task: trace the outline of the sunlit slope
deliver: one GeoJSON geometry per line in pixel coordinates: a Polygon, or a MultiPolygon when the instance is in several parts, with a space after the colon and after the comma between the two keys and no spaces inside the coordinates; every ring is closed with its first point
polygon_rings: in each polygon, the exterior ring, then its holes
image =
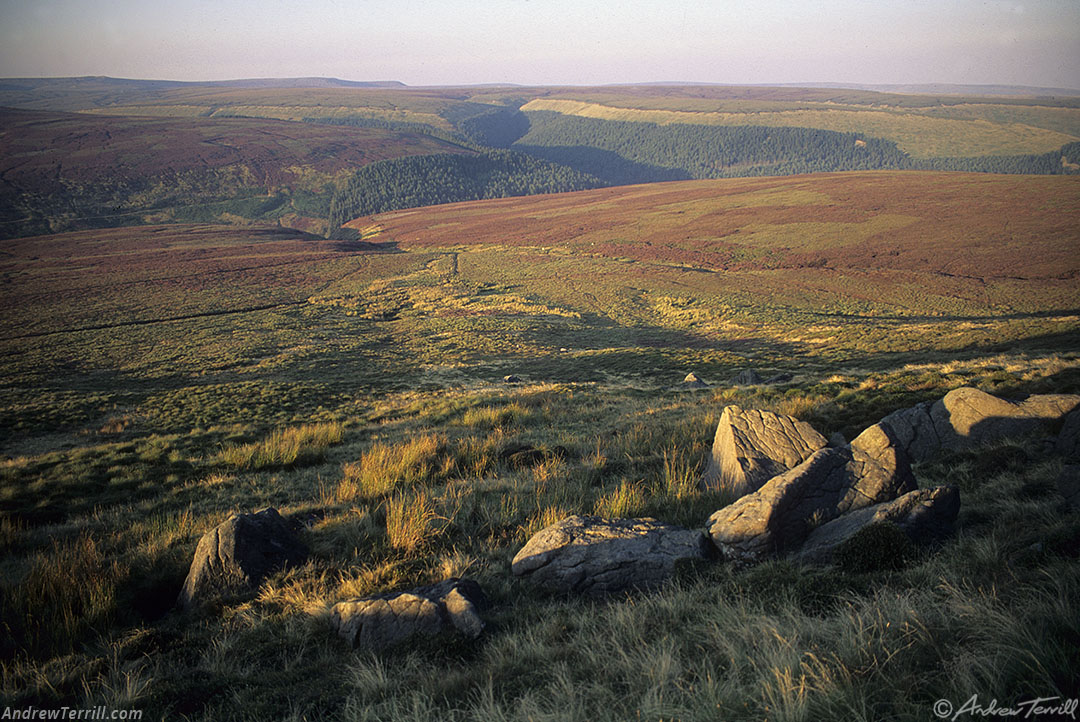
{"type": "Polygon", "coordinates": [[[811,323],[820,327],[814,337],[854,332],[851,322],[858,318],[857,336],[895,324],[905,326],[889,344],[913,333],[925,342],[1029,316],[1074,318],[1080,299],[1080,242],[1080,179],[1069,177],[1027,177],[968,174],[874,172],[781,178],[683,182],[614,188],[563,195],[459,204],[382,214],[351,223],[369,241],[393,243],[404,249],[442,249],[456,253],[456,271],[470,281],[499,280],[549,302],[584,308],[626,323],[665,323],[672,319],[706,339],[746,332],[792,337],[811,323]]]}

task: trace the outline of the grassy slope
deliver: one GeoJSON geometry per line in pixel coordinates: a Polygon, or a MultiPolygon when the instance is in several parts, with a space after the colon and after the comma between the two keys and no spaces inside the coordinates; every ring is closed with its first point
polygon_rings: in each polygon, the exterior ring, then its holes
{"type": "Polygon", "coordinates": [[[280,229],[173,226],[96,231],[5,242],[0,274],[4,318],[0,496],[4,695],[19,702],[99,702],[197,718],[687,719],[922,718],[939,697],[1075,695],[1076,517],[1064,515],[1050,488],[1058,464],[1017,443],[924,466],[920,482],[961,484],[965,508],[958,540],[899,573],[837,574],[772,563],[745,574],[719,566],[656,593],[600,605],[540,597],[508,578],[507,562],[531,532],[566,513],[647,514],[693,526],[724,501],[692,488],[723,404],[738,403],[798,414],[825,432],[852,434],[889,411],[968,383],[1001,393],[1080,390],[1075,245],[1077,178],[872,173],[658,185],[396,212],[357,222],[365,242],[314,242],[280,229]],[[187,622],[166,613],[200,534],[232,512],[270,504],[303,522],[313,561],[266,584],[257,597],[187,622]],[[475,645],[440,640],[379,656],[345,651],[324,626],[328,605],[351,595],[401,588],[463,572],[479,577],[494,599],[489,633],[475,645]],[[517,443],[570,448],[570,457],[516,470],[498,452],[517,443]],[[747,365],[796,373],[790,385],[738,390],[721,381],[747,365]],[[717,386],[703,393],[681,392],[675,384],[691,368],[717,386]],[[432,509],[401,528],[398,509],[432,509]],[[519,388],[496,383],[509,371],[526,377],[519,388]]]}

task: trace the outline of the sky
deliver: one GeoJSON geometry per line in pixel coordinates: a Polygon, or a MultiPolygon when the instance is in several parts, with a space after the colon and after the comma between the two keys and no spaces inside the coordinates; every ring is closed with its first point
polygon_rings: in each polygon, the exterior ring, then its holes
{"type": "Polygon", "coordinates": [[[325,76],[353,80],[397,80],[412,85],[500,83],[576,85],[668,81],[749,84],[820,82],[879,84],[1000,84],[1080,88],[1080,0],[352,0],[170,0],[161,4],[140,0],[0,0],[0,77],[106,76],[179,80],[325,76]]]}

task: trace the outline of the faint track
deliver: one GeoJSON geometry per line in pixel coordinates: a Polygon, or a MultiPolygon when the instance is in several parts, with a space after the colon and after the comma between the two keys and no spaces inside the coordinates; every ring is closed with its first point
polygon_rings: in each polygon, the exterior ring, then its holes
{"type": "Polygon", "coordinates": [[[126,321],[107,324],[101,324],[10,336],[5,340],[16,340],[45,337],[64,334],[128,327],[150,325],[203,318],[256,312],[281,308],[305,305],[306,301],[301,300],[247,307],[236,309],[226,309],[187,314],[163,318],[126,321]]]}

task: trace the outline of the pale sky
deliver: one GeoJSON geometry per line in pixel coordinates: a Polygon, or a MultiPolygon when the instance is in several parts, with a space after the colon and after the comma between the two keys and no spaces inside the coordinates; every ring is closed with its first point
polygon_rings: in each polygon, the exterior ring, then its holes
{"type": "Polygon", "coordinates": [[[0,0],[0,77],[104,75],[117,77],[187,80],[319,76],[358,80],[399,80],[411,85],[494,83],[581,84],[671,81],[730,83],[799,82],[1012,84],[1080,88],[1080,0],[551,0],[171,0],[160,4],[142,0],[0,0]]]}

